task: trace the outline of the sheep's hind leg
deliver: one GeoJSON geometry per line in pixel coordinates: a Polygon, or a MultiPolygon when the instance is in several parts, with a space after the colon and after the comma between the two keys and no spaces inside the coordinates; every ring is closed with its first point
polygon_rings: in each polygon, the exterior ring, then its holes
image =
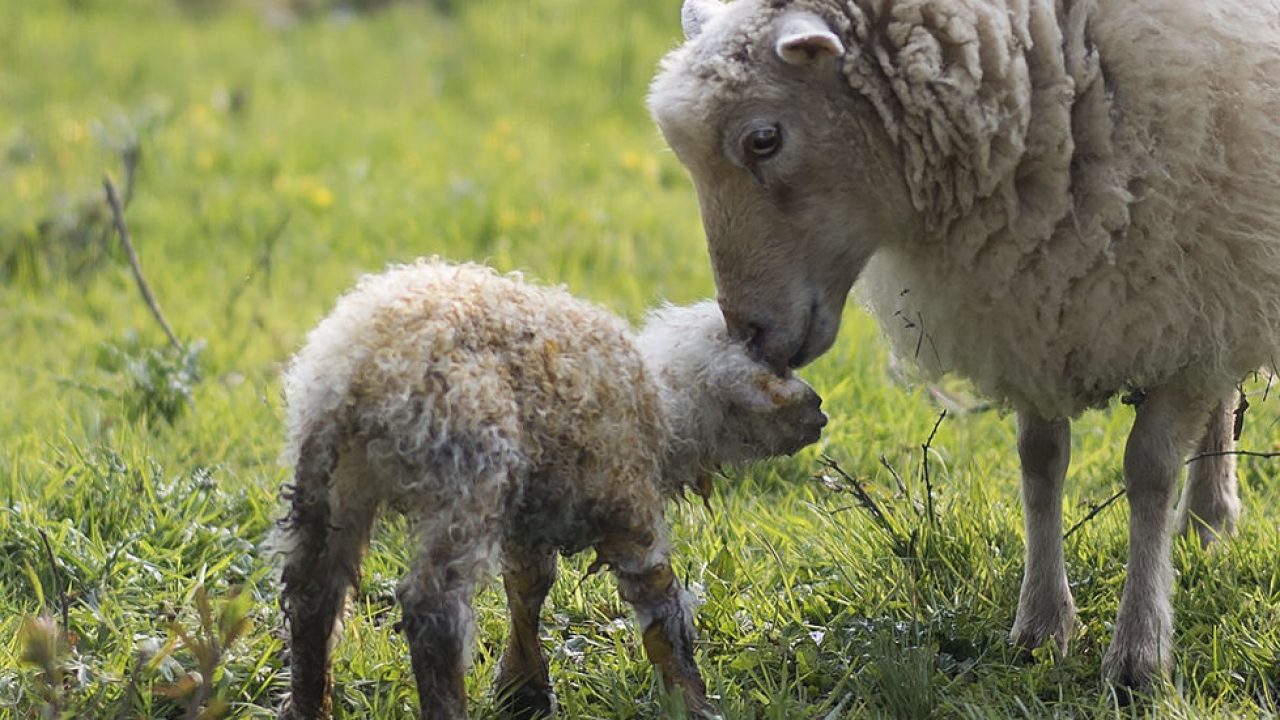
{"type": "Polygon", "coordinates": [[[614,546],[598,549],[601,559],[612,565],[621,597],[635,608],[647,657],[660,671],[666,688],[671,692],[680,692],[691,715],[701,718],[719,717],[706,698],[705,684],[696,665],[694,654],[691,596],[674,576],[665,544],[660,540],[652,546],[614,546]]]}
{"type": "Polygon", "coordinates": [[[1062,501],[1064,480],[1070,460],[1070,421],[1066,419],[1045,420],[1030,412],[1019,412],[1018,417],[1018,450],[1022,468],[1022,495],[1026,541],[1025,564],[1018,608],[1010,640],[1021,647],[1035,648],[1052,639],[1063,654],[1067,651],[1075,616],[1075,610],[1065,570],[1062,530],[1062,501]]]}
{"type": "MultiPolygon", "coordinates": [[[[330,474],[334,464],[333,452],[312,442],[303,449],[291,494],[291,511],[284,523],[282,543],[286,555],[282,575],[284,586],[281,599],[288,620],[290,639],[291,694],[280,716],[287,718],[309,719],[329,717],[331,705],[331,653],[341,630],[341,615],[348,591],[356,581],[376,509],[376,502],[371,498],[347,498],[330,491],[330,474]]],[[[344,458],[344,464],[332,479],[336,484],[345,473],[349,458],[344,458]]]]}
{"type": "Polygon", "coordinates": [[[1112,641],[1102,663],[1103,677],[1116,685],[1123,701],[1128,699],[1129,690],[1145,690],[1158,681],[1171,664],[1173,633],[1171,539],[1172,499],[1186,450],[1192,446],[1203,427],[1203,419],[1213,401],[1204,402],[1177,386],[1166,386],[1150,392],[1138,409],[1125,451],[1124,473],[1130,509],[1128,568],[1112,641]]]}
{"type": "Polygon", "coordinates": [[[1188,473],[1176,515],[1176,531],[1180,534],[1195,532],[1205,548],[1216,539],[1233,533],[1240,513],[1236,472],[1236,456],[1229,454],[1235,447],[1235,392],[1231,398],[1220,403],[1210,415],[1205,433],[1193,455],[1194,460],[1188,464],[1188,473]]]}
{"type": "Polygon", "coordinates": [[[502,656],[495,689],[499,707],[512,717],[522,719],[554,715],[556,704],[549,676],[547,662],[542,652],[538,636],[539,620],[542,605],[556,577],[557,554],[553,551],[529,551],[507,542],[503,552],[503,579],[510,615],[510,633],[507,646],[502,656]]]}

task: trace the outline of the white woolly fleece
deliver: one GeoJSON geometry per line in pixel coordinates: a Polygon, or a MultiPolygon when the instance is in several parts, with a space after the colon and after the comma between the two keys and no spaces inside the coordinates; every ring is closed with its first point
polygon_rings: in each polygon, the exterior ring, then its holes
{"type": "MultiPolygon", "coordinates": [[[[702,20],[700,35],[665,58],[652,89],[650,105],[719,125],[711,113],[762,93],[755,70],[777,15],[803,9],[824,18],[846,46],[841,68],[850,90],[873,108],[889,139],[912,206],[900,224],[920,231],[878,239],[860,288],[900,356],[915,358],[929,373],[959,372],[993,397],[1047,417],[1070,417],[1129,386],[1152,387],[1175,381],[1208,388],[1228,388],[1249,371],[1273,362],[1280,339],[1280,21],[1280,4],[1272,0],[1077,0],[736,0],[702,20]]],[[[847,148],[833,148],[830,157],[865,172],[847,148]]]]}

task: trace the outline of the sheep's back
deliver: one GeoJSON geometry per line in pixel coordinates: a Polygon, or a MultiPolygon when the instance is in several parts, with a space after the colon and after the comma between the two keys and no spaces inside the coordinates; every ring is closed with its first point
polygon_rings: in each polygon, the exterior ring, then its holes
{"type": "MultiPolygon", "coordinates": [[[[1066,53],[1061,72],[1071,74],[1070,123],[1056,124],[1032,115],[1029,132],[1041,134],[1014,175],[1013,193],[991,197],[945,229],[944,239],[882,252],[867,273],[866,292],[897,350],[934,372],[959,371],[992,395],[1051,416],[1073,414],[1128,386],[1153,386],[1175,379],[1220,386],[1273,359],[1280,336],[1280,111],[1280,8],[1269,0],[1199,3],[1180,0],[1106,0],[1065,6],[1088,17],[1059,17],[1063,38],[1039,37],[1036,48],[1066,53]],[[1036,154],[1069,149],[1070,163],[1045,163],[1036,154]]],[[[1051,76],[1051,64],[1028,53],[1032,75],[1051,76]]]]}

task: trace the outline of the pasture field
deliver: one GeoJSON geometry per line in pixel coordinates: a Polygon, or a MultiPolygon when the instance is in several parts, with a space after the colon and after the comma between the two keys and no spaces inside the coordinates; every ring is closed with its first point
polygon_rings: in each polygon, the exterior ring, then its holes
{"type": "MultiPolygon", "coordinates": [[[[701,299],[714,293],[692,186],[645,114],[643,95],[659,56],[679,40],[678,0],[440,0],[334,9],[321,0],[125,0],[0,0],[0,570],[0,717],[226,717],[272,718],[288,679],[273,563],[262,543],[280,510],[282,423],[279,369],[310,328],[359,274],[425,254],[479,260],[558,284],[637,320],[652,303],[701,299]],[[103,174],[129,193],[126,216],[145,274],[182,347],[172,348],[142,300],[103,199],[103,174]]],[[[1124,575],[1127,509],[1123,498],[1094,514],[1067,540],[1068,569],[1080,617],[1070,656],[1021,655],[1005,643],[1017,600],[1023,548],[1012,418],[995,410],[945,416],[925,388],[892,381],[879,332],[852,302],[837,346],[802,374],[824,395],[831,422],[822,443],[794,457],[724,473],[711,502],[672,505],[677,570],[703,602],[697,613],[701,668],[726,718],[1274,717],[1280,710],[1280,459],[1241,458],[1245,515],[1239,535],[1206,552],[1187,540],[1175,544],[1177,647],[1171,685],[1123,710],[1098,679],[1124,575]],[[881,521],[854,497],[856,483],[885,515],[881,521]]],[[[608,575],[586,576],[590,553],[566,561],[543,615],[543,638],[565,718],[678,717],[643,657],[638,637],[608,575]]],[[[393,593],[413,543],[404,521],[389,521],[378,530],[335,662],[337,711],[345,718],[412,718],[417,702],[393,593]]],[[[1133,411],[1117,402],[1076,422],[1065,524],[1076,525],[1120,488],[1121,449],[1133,411]]],[[[477,598],[479,631],[468,687],[475,717],[493,716],[489,687],[505,632],[498,582],[477,598]]],[[[1280,450],[1280,400],[1253,378],[1241,447],[1265,453],[1280,450]]]]}

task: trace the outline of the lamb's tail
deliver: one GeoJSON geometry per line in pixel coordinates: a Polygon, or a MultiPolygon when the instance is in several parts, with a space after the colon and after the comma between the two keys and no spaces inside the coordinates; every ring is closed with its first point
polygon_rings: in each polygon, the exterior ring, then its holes
{"type": "MultiPolygon", "coordinates": [[[[294,465],[293,482],[285,486],[282,495],[288,506],[287,513],[280,520],[269,544],[272,551],[288,559],[293,556],[318,557],[322,554],[326,538],[331,525],[331,477],[338,460],[338,435],[333,428],[321,424],[308,430],[298,446],[298,451],[294,465]]],[[[284,577],[286,584],[291,579],[284,577]]]]}
{"type": "Polygon", "coordinates": [[[301,428],[295,461],[293,482],[283,492],[289,506],[287,514],[282,518],[272,543],[283,559],[281,605],[287,619],[290,636],[291,691],[288,717],[329,717],[331,678],[331,649],[341,631],[341,610],[350,582],[350,575],[335,571],[333,558],[330,553],[334,505],[332,476],[337,465],[339,452],[339,434],[322,422],[301,428]]]}

